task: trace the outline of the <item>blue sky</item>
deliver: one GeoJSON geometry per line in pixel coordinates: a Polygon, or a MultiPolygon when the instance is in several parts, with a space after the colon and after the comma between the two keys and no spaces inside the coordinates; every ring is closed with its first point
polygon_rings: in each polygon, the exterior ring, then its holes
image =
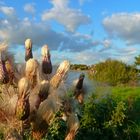
{"type": "Polygon", "coordinates": [[[24,61],[24,42],[27,38],[31,38],[33,43],[33,52],[34,58],[41,60],[40,49],[44,44],[48,44],[51,52],[51,56],[53,64],[60,63],[62,60],[67,59],[72,63],[90,64],[94,64],[105,60],[109,58],[121,60],[127,63],[134,63],[134,57],[140,54],[140,0],[135,0],[135,2],[131,0],[124,0],[120,1],[110,0],[31,0],[33,1],[25,0],[0,0],[0,41],[6,40],[9,44],[9,50],[14,53],[16,61],[20,62],[24,61]]]}

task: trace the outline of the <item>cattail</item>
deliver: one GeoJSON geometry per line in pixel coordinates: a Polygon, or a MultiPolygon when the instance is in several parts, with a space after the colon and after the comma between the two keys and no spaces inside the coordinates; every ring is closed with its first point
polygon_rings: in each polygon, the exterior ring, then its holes
{"type": "Polygon", "coordinates": [[[9,77],[9,83],[12,83],[14,78],[14,70],[12,65],[10,61],[11,60],[6,60],[5,62],[5,66],[7,73],[9,77]]]}
{"type": "Polygon", "coordinates": [[[36,86],[39,79],[38,80],[39,76],[39,63],[36,61],[38,60],[36,60],[32,58],[33,59],[30,59],[26,62],[25,75],[29,80],[31,82],[31,86],[34,87],[36,86]]]}
{"type": "Polygon", "coordinates": [[[24,93],[24,95],[28,95],[30,90],[30,81],[25,77],[23,77],[23,79],[22,77],[18,83],[18,93],[19,99],[24,93]]]}
{"type": "Polygon", "coordinates": [[[83,83],[85,75],[83,72],[82,75],[81,73],[75,87],[74,94],[75,98],[79,101],[78,102],[82,104],[84,99],[84,94],[83,83]]]}
{"type": "Polygon", "coordinates": [[[74,140],[78,130],[80,126],[80,124],[78,118],[76,114],[72,113],[68,118],[68,124],[67,122],[68,128],[68,132],[65,138],[65,140],[74,140]]]}
{"type": "Polygon", "coordinates": [[[44,80],[43,80],[40,85],[39,96],[42,102],[44,100],[48,97],[49,84],[48,81],[44,80]]]}
{"type": "Polygon", "coordinates": [[[26,48],[25,53],[25,61],[27,61],[31,58],[33,58],[32,49],[32,43],[31,39],[26,39],[25,44],[25,50],[26,48]]]}
{"type": "Polygon", "coordinates": [[[19,94],[18,95],[18,99],[16,107],[16,115],[19,120],[24,120],[28,118],[30,113],[29,97],[30,89],[30,83],[28,79],[24,77],[19,81],[18,86],[18,90],[19,94]]]}
{"type": "Polygon", "coordinates": [[[54,88],[58,88],[59,85],[66,75],[70,67],[70,62],[66,60],[64,60],[59,66],[57,70],[55,75],[54,75],[50,81],[50,88],[52,86],[54,88]]]}
{"type": "Polygon", "coordinates": [[[6,50],[8,46],[5,42],[1,42],[3,43],[0,43],[0,82],[3,83],[7,83],[8,81],[8,77],[5,67],[5,65],[2,59],[2,52],[6,50]]]}
{"type": "Polygon", "coordinates": [[[30,86],[30,81],[25,77],[24,77],[19,81],[18,86],[18,93],[19,91],[18,96],[18,98],[15,110],[16,117],[20,120],[21,129],[20,132],[22,136],[23,134],[23,128],[24,124],[23,121],[27,120],[30,114],[30,106],[29,102],[30,86]]]}
{"type": "Polygon", "coordinates": [[[83,82],[85,75],[83,72],[81,75],[80,73],[79,79],[76,85],[76,89],[80,89],[78,90],[82,89],[83,85],[83,82]]]}
{"type": "Polygon", "coordinates": [[[6,50],[8,46],[9,45],[5,42],[1,42],[3,43],[0,43],[0,52],[2,52],[6,50]]]}
{"type": "Polygon", "coordinates": [[[49,49],[47,45],[44,45],[41,50],[42,57],[49,56],[50,56],[50,54],[49,49]]]}
{"type": "Polygon", "coordinates": [[[49,49],[47,45],[44,45],[41,50],[42,58],[42,72],[46,74],[48,74],[52,73],[52,63],[51,62],[49,49]]]}
{"type": "Polygon", "coordinates": [[[0,61],[0,83],[3,83],[5,76],[4,69],[3,68],[3,64],[1,60],[0,61]]]}

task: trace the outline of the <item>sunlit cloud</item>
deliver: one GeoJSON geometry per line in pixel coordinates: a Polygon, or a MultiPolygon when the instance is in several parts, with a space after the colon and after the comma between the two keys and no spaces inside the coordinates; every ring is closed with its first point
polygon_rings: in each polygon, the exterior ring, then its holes
{"type": "Polygon", "coordinates": [[[103,21],[103,25],[106,31],[109,35],[110,36],[115,38],[119,38],[125,41],[127,45],[135,44],[139,44],[140,42],[140,30],[139,26],[140,22],[140,13],[120,13],[116,14],[111,15],[113,16],[106,17],[103,21]]]}
{"type": "Polygon", "coordinates": [[[53,4],[53,8],[44,12],[42,15],[42,19],[43,21],[54,20],[59,23],[63,25],[66,29],[67,30],[71,32],[73,32],[77,29],[82,25],[86,25],[90,23],[91,23],[91,18],[88,16],[83,14],[82,11],[75,9],[73,9],[68,7],[69,0],[52,0],[51,3],[53,4]]]}

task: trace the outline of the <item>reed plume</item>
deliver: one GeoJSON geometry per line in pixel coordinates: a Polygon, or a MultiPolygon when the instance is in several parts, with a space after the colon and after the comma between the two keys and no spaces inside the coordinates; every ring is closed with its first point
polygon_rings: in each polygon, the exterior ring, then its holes
{"type": "Polygon", "coordinates": [[[55,75],[54,75],[50,81],[50,87],[55,88],[53,89],[57,88],[58,88],[58,87],[63,79],[64,79],[70,67],[70,62],[66,60],[64,60],[59,66],[57,70],[55,75]]]}

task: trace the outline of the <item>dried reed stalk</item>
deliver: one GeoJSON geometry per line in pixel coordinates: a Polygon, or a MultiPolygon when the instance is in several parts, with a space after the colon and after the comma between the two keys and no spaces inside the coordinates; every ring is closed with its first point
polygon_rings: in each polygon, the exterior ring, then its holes
{"type": "Polygon", "coordinates": [[[68,125],[67,123],[68,127],[68,132],[65,138],[65,140],[74,140],[75,137],[80,126],[80,124],[78,118],[76,114],[73,113],[69,116],[68,121],[68,125]]]}
{"type": "Polygon", "coordinates": [[[55,75],[54,75],[50,81],[50,87],[57,88],[58,88],[59,85],[66,75],[70,67],[70,62],[66,60],[64,60],[59,66],[57,70],[55,75]]]}

